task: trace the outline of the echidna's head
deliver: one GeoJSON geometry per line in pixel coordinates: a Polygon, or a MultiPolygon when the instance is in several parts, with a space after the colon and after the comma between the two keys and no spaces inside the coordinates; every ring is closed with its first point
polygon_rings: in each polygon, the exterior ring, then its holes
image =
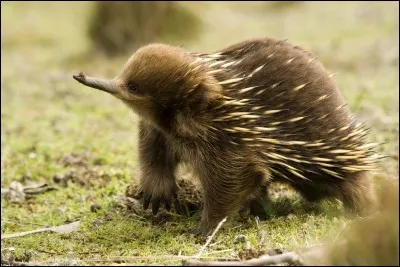
{"type": "Polygon", "coordinates": [[[150,44],[139,49],[128,60],[121,74],[112,80],[105,80],[86,76],[82,73],[73,76],[77,81],[88,86],[107,92],[120,99],[135,111],[136,113],[144,118],[157,123],[162,117],[181,110],[187,109],[216,97],[219,93],[220,87],[212,77],[207,74],[205,67],[200,65],[196,69],[195,64],[196,58],[192,56],[184,50],[179,48],[161,44],[150,44]]]}

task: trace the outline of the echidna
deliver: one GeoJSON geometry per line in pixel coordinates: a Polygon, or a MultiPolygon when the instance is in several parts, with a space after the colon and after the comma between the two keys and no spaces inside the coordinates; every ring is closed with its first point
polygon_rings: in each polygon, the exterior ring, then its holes
{"type": "Polygon", "coordinates": [[[163,44],[150,44],[139,49],[129,59],[121,75],[111,80],[105,80],[89,77],[81,73],[73,76],[77,81],[91,87],[105,91],[120,99],[140,116],[139,148],[141,171],[141,185],[144,195],[144,209],[148,208],[151,201],[153,213],[157,213],[162,202],[169,209],[173,195],[177,192],[175,172],[178,162],[189,163],[201,181],[204,195],[204,205],[198,233],[206,234],[224,218],[237,211],[252,196],[261,196],[270,182],[279,181],[288,183],[311,202],[325,198],[339,198],[348,207],[360,212],[372,202],[374,193],[367,172],[373,169],[379,157],[374,151],[375,144],[370,144],[365,140],[368,129],[352,117],[340,91],[333,81],[332,77],[311,53],[285,41],[266,38],[245,41],[211,54],[192,53],[179,48],[163,44]]]}

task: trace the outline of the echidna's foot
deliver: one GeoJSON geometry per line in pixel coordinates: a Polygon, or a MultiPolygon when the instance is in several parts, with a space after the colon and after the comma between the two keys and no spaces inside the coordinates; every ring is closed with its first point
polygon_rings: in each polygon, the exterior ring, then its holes
{"type": "Polygon", "coordinates": [[[258,216],[260,220],[266,220],[268,217],[268,215],[266,211],[266,201],[256,199],[251,202],[250,209],[250,214],[254,216],[258,216]]]}
{"type": "Polygon", "coordinates": [[[189,232],[196,237],[207,237],[210,233],[211,231],[206,230],[202,229],[200,228],[202,227],[200,227],[195,229],[189,232]]]}
{"type": "Polygon", "coordinates": [[[268,217],[266,210],[267,201],[266,200],[256,199],[250,199],[248,200],[247,200],[239,211],[240,214],[243,215],[247,212],[249,212],[249,214],[253,216],[257,216],[262,220],[266,220],[268,217]]]}
{"type": "Polygon", "coordinates": [[[158,212],[161,205],[164,204],[166,210],[169,211],[171,208],[172,200],[177,198],[177,188],[175,184],[176,183],[169,183],[170,186],[161,187],[149,189],[143,188],[141,189],[143,193],[143,209],[145,210],[149,208],[151,202],[152,212],[155,216],[158,212]],[[156,190],[159,189],[161,190],[156,190]]]}
{"type": "Polygon", "coordinates": [[[257,216],[260,218],[258,219],[264,220],[268,218],[268,215],[266,211],[269,200],[267,189],[268,184],[263,184],[260,188],[260,190],[252,197],[245,201],[242,207],[239,212],[242,216],[244,213],[249,212],[250,215],[257,216]]]}
{"type": "Polygon", "coordinates": [[[242,216],[248,211],[250,210],[251,200],[246,200],[241,208],[240,207],[239,214],[242,216]]]}
{"type": "Polygon", "coordinates": [[[152,197],[152,195],[150,194],[144,194],[144,198],[143,207],[145,210],[149,207],[151,201],[153,215],[155,215],[157,214],[162,203],[166,204],[165,205],[165,208],[168,212],[171,208],[172,197],[152,197]]]}

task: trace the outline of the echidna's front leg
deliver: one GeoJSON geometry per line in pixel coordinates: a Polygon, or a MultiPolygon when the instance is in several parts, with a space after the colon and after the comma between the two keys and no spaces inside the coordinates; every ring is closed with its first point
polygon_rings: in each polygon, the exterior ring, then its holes
{"type": "Polygon", "coordinates": [[[179,160],[177,156],[170,148],[163,134],[156,129],[142,121],[139,123],[139,159],[141,171],[140,189],[143,193],[144,198],[143,203],[144,209],[147,209],[151,202],[153,214],[157,213],[161,204],[164,203],[167,210],[170,209],[173,197],[177,191],[177,187],[175,179],[175,171],[179,160]]]}

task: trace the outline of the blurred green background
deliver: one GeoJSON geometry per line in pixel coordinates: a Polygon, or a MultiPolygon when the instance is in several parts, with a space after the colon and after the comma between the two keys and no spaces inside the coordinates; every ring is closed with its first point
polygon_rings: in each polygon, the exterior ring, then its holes
{"type": "MultiPolygon", "coordinates": [[[[82,86],[72,79],[72,75],[81,71],[90,75],[111,78],[119,74],[125,62],[138,46],[151,42],[166,42],[194,52],[212,52],[248,38],[268,36],[289,41],[315,53],[328,70],[337,74],[335,78],[352,110],[371,127],[370,141],[385,142],[379,151],[389,156],[382,162],[382,170],[374,176],[378,179],[398,179],[399,88],[398,73],[399,37],[398,33],[399,5],[395,2],[216,2],[149,2],[145,3],[55,2],[1,2],[1,187],[7,189],[13,180],[25,184],[43,182],[52,184],[54,175],[72,172],[75,180],[70,185],[18,203],[1,201],[2,216],[1,223],[2,234],[61,224],[78,218],[84,222],[81,232],[68,235],[40,234],[2,241],[2,247],[16,247],[15,256],[20,260],[58,260],[71,252],[85,264],[91,259],[115,256],[135,256],[174,254],[192,255],[202,246],[185,233],[185,229],[196,225],[197,219],[174,218],[178,226],[156,227],[118,213],[113,204],[116,196],[124,193],[127,185],[138,177],[137,154],[137,117],[116,99],[82,86]],[[101,206],[99,213],[91,213],[89,207],[95,203],[101,206]],[[40,252],[41,249],[55,253],[40,252]]],[[[270,246],[281,246],[287,249],[315,243],[332,229],[350,221],[346,218],[304,214],[299,213],[290,222],[280,219],[264,224],[264,230],[269,230],[270,246]],[[298,238],[300,230],[304,236],[298,238]]],[[[228,234],[215,249],[238,248],[230,238],[241,233],[246,234],[253,244],[257,243],[259,231],[250,224],[250,231],[240,228],[228,234]]],[[[138,260],[138,264],[150,261],[138,260]]]]}

